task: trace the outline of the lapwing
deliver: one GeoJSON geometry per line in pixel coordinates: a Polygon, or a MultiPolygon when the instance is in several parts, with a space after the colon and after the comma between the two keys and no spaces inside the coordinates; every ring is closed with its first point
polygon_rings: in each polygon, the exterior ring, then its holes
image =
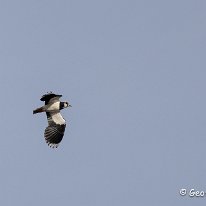
{"type": "Polygon", "coordinates": [[[60,109],[61,110],[65,108],[70,107],[72,106],[67,102],[61,102],[60,99],[63,96],[61,95],[55,94],[51,92],[42,96],[40,100],[45,102],[45,105],[41,107],[34,110],[33,109],[33,114],[44,112],[46,112],[48,123],[48,125],[45,130],[44,135],[46,142],[49,146],[53,148],[57,148],[62,139],[63,138],[66,126],[66,122],[65,120],[60,113],[60,109]]]}

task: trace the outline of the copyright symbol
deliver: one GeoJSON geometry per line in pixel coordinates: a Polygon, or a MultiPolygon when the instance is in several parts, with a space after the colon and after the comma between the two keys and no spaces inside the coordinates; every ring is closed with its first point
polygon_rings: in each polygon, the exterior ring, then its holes
{"type": "Polygon", "coordinates": [[[180,189],[180,194],[181,196],[185,196],[186,194],[186,189],[180,189]]]}

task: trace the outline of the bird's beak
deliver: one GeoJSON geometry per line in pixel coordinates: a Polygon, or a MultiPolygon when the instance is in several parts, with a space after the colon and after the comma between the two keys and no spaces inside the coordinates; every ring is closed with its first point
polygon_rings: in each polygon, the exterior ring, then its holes
{"type": "Polygon", "coordinates": [[[73,106],[69,104],[68,107],[72,107],[73,106]]]}

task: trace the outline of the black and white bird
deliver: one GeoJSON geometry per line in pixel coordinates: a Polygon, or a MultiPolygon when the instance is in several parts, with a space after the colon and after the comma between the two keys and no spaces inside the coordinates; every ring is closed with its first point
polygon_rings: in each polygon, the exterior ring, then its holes
{"type": "Polygon", "coordinates": [[[60,97],[61,99],[62,95],[55,94],[51,92],[42,96],[40,100],[45,102],[45,105],[41,107],[34,110],[33,109],[33,114],[44,112],[46,112],[48,122],[48,126],[45,130],[44,135],[46,142],[49,146],[53,148],[57,148],[63,137],[66,126],[66,122],[65,120],[60,113],[60,109],[61,110],[65,108],[70,107],[72,106],[67,102],[60,102],[60,97]]]}

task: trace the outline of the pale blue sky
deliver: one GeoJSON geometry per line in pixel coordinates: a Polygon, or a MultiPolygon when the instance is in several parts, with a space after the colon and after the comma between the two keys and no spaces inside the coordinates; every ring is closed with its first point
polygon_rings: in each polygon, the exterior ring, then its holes
{"type": "Polygon", "coordinates": [[[206,22],[206,1],[177,0],[169,1],[158,0],[154,1],[111,0],[99,1],[90,0],[86,1],[47,1],[16,1],[0,1],[0,41],[1,123],[2,127],[0,157],[0,204],[6,206],[39,205],[60,206],[149,206],[175,206],[205,205],[206,198],[181,197],[178,190],[182,188],[206,191],[206,166],[205,162],[206,152],[206,93],[206,62],[205,58],[206,48],[206,22]],[[47,123],[45,114],[33,115],[32,110],[42,104],[39,97],[49,90],[63,95],[62,99],[70,102],[74,106],[61,112],[68,123],[64,138],[58,149],[54,150],[46,146],[43,135],[47,123]]]}

